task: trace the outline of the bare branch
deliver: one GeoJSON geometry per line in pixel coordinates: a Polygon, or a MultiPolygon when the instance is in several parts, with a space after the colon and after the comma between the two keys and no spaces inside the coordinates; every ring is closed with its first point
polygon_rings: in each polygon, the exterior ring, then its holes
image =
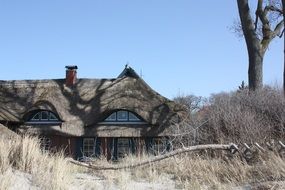
{"type": "Polygon", "coordinates": [[[263,25],[268,25],[269,23],[269,21],[267,17],[268,11],[266,8],[263,10],[262,5],[263,4],[263,0],[259,0],[258,3],[257,7],[256,14],[261,21],[263,25]]]}
{"type": "Polygon", "coordinates": [[[281,16],[283,13],[282,9],[279,9],[279,8],[272,5],[268,6],[267,7],[266,5],[265,10],[272,11],[279,13],[281,16]]]}
{"type": "Polygon", "coordinates": [[[106,167],[104,166],[97,166],[90,163],[85,163],[70,159],[69,162],[73,164],[89,168],[96,170],[113,170],[128,169],[142,166],[151,164],[152,163],[160,161],[174,156],[180,154],[192,151],[207,150],[227,150],[233,152],[233,149],[237,149],[237,145],[230,143],[232,144],[220,144],[222,145],[217,144],[201,145],[186,147],[181,148],[168,153],[163,155],[156,156],[148,160],[133,164],[129,165],[113,166],[106,167]]]}
{"type": "Polygon", "coordinates": [[[254,31],[255,30],[256,31],[257,30],[258,22],[259,15],[260,13],[258,12],[262,11],[262,0],[259,0],[257,6],[255,14],[256,16],[254,25],[255,25],[254,31]]]}
{"type": "MultiPolygon", "coordinates": [[[[279,22],[276,26],[273,32],[273,34],[272,38],[277,37],[275,36],[280,35],[282,27],[283,29],[284,27],[284,20],[283,20],[279,22]]],[[[284,32],[284,29],[283,30],[284,32]]]]}

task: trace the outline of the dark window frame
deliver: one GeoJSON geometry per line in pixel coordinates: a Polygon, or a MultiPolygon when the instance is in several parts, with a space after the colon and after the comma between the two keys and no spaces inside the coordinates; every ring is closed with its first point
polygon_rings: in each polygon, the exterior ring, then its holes
{"type": "Polygon", "coordinates": [[[56,113],[53,112],[48,110],[36,110],[38,111],[33,111],[33,112],[29,114],[29,116],[26,121],[25,123],[28,124],[60,124],[62,122],[56,113]]]}
{"type": "Polygon", "coordinates": [[[83,150],[82,148],[83,157],[93,157],[95,156],[95,152],[96,142],[94,138],[83,138],[83,146],[82,144],[83,150]]]}
{"type": "Polygon", "coordinates": [[[145,123],[143,119],[135,113],[127,110],[117,110],[113,112],[106,117],[103,121],[105,124],[105,122],[108,123],[133,123],[131,122],[138,123],[145,123]],[[122,112],[126,112],[126,118],[119,118],[119,113],[121,113],[122,112]],[[115,118],[111,118],[113,117],[115,116],[115,118]]]}
{"type": "Polygon", "coordinates": [[[40,147],[41,151],[45,153],[49,153],[49,152],[51,148],[51,138],[49,137],[40,137],[39,139],[40,143],[40,147]]]}

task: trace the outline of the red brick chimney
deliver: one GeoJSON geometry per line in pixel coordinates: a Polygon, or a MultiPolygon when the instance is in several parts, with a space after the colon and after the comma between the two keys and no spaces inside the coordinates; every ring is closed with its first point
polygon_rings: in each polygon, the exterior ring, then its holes
{"type": "Polygon", "coordinates": [[[65,66],[66,70],[66,80],[65,82],[66,86],[72,87],[71,86],[75,85],[77,77],[77,71],[78,67],[75,65],[71,66],[65,66]]]}

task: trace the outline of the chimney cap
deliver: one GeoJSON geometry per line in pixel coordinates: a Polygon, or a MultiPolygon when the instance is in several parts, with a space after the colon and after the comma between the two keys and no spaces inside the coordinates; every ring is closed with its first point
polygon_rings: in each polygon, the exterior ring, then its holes
{"type": "Polygon", "coordinates": [[[70,70],[78,69],[79,68],[75,65],[69,65],[64,67],[67,69],[70,70]]]}

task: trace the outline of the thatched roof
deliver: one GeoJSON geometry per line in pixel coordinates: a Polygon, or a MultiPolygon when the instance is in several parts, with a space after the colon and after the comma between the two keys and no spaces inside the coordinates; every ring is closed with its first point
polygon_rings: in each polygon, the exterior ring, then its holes
{"type": "Polygon", "coordinates": [[[162,127],[163,129],[171,125],[171,120],[176,119],[179,112],[183,112],[183,108],[152,90],[141,78],[124,75],[119,78],[111,79],[78,79],[76,83],[73,87],[66,87],[65,83],[65,79],[43,80],[28,80],[0,81],[0,121],[7,121],[21,123],[21,127],[26,127],[25,120],[30,112],[38,109],[49,110],[57,114],[63,122],[61,128],[67,127],[65,134],[76,135],[86,134],[87,128],[100,128],[98,123],[102,121],[114,110],[123,109],[131,111],[136,113],[144,119],[149,127],[162,127]],[[77,132],[71,132],[72,128],[77,129],[77,132]]]}
{"type": "Polygon", "coordinates": [[[0,124],[0,138],[8,139],[11,138],[9,139],[13,138],[16,138],[18,135],[14,132],[6,127],[4,125],[0,124]]]}

